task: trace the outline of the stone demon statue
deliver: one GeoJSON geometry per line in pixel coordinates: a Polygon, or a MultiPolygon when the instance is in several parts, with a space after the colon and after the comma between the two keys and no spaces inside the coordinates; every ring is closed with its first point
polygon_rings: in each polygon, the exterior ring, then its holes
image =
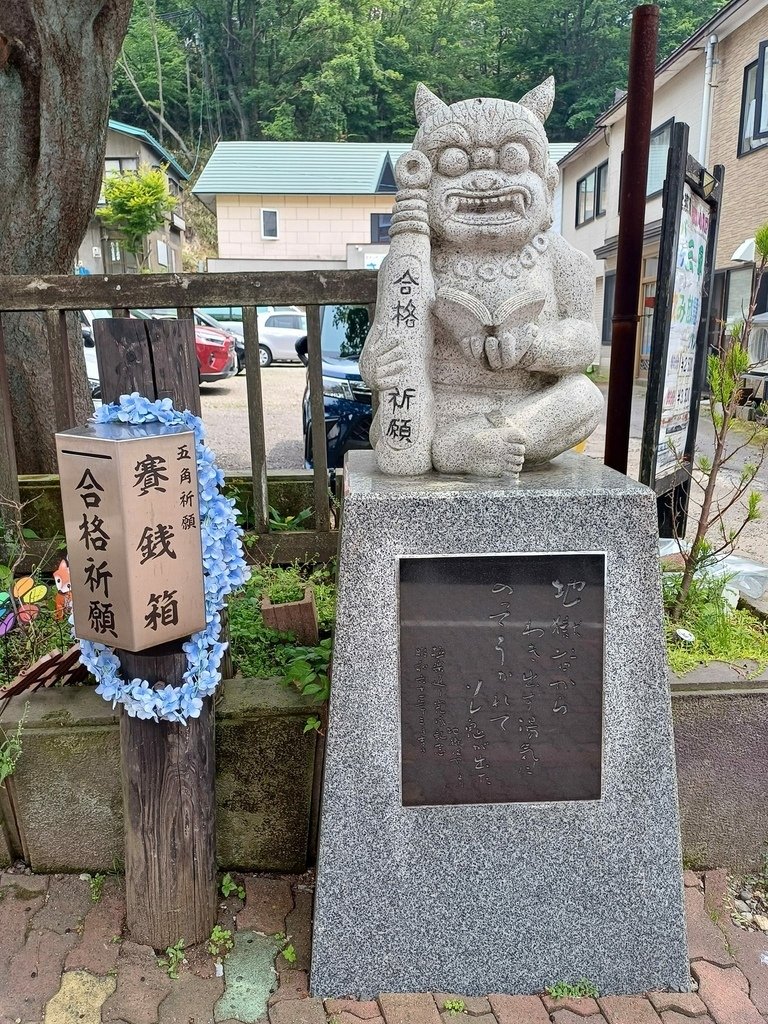
{"type": "Polygon", "coordinates": [[[587,437],[600,421],[603,396],[583,372],[596,356],[599,336],[592,321],[594,277],[590,259],[550,230],[558,169],[550,159],[544,124],[554,100],[554,81],[550,78],[516,102],[479,98],[446,105],[422,85],[416,95],[417,132],[412,149],[396,165],[397,193],[392,221],[390,252],[381,266],[376,314],[360,360],[362,376],[379,395],[379,406],[370,432],[380,470],[391,475],[416,475],[434,468],[442,473],[490,476],[519,473],[524,466],[544,463],[587,437]]]}

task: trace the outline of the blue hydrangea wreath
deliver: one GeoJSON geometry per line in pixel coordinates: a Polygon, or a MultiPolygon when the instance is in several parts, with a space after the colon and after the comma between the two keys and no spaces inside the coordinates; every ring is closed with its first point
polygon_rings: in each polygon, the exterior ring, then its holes
{"type": "Polygon", "coordinates": [[[81,640],[81,661],[98,682],[96,692],[113,705],[122,704],[128,716],[183,724],[201,714],[204,698],[212,695],[221,679],[220,663],[228,644],[220,641],[221,615],[226,596],[246,582],[251,574],[242,551],[242,529],[237,525],[234,499],[228,499],[221,492],[225,476],[216,463],[215,454],[205,443],[202,419],[189,412],[175,410],[169,398],[153,401],[136,393],[122,396],[118,402],[104,405],[94,413],[96,422],[138,425],[156,422],[168,425],[179,425],[194,432],[200,503],[200,516],[205,596],[206,626],[182,646],[188,660],[181,686],[152,684],[143,679],[122,680],[120,661],[114,650],[100,643],[81,640]]]}

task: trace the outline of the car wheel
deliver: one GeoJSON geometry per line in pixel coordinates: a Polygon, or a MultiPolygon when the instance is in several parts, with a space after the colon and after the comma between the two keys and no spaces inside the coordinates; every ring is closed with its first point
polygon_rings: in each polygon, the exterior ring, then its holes
{"type": "Polygon", "coordinates": [[[265,345],[259,345],[259,361],[261,367],[268,367],[272,362],[272,353],[265,345]]]}

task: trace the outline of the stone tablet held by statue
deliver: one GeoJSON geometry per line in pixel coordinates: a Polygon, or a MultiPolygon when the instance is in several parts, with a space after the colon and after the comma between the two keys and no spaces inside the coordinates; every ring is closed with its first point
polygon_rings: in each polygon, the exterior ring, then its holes
{"type": "Polygon", "coordinates": [[[448,106],[421,85],[416,96],[417,132],[412,149],[401,157],[395,170],[398,187],[390,231],[391,248],[380,270],[376,314],[360,360],[361,375],[380,397],[370,434],[380,471],[394,475],[418,475],[433,469],[443,473],[498,477],[546,462],[585,439],[600,422],[603,398],[584,372],[597,356],[599,337],[593,321],[594,277],[590,259],[551,230],[553,201],[559,173],[550,157],[544,122],[553,107],[554,81],[551,77],[516,102],[478,97],[448,106]]]}

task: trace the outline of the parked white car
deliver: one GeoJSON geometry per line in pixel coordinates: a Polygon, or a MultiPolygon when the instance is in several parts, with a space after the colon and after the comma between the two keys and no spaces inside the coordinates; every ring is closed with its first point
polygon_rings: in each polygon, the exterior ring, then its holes
{"type": "Polygon", "coordinates": [[[268,366],[274,361],[300,362],[296,349],[296,342],[306,336],[307,328],[306,316],[298,311],[277,311],[257,315],[259,342],[259,360],[262,367],[268,366]]]}

